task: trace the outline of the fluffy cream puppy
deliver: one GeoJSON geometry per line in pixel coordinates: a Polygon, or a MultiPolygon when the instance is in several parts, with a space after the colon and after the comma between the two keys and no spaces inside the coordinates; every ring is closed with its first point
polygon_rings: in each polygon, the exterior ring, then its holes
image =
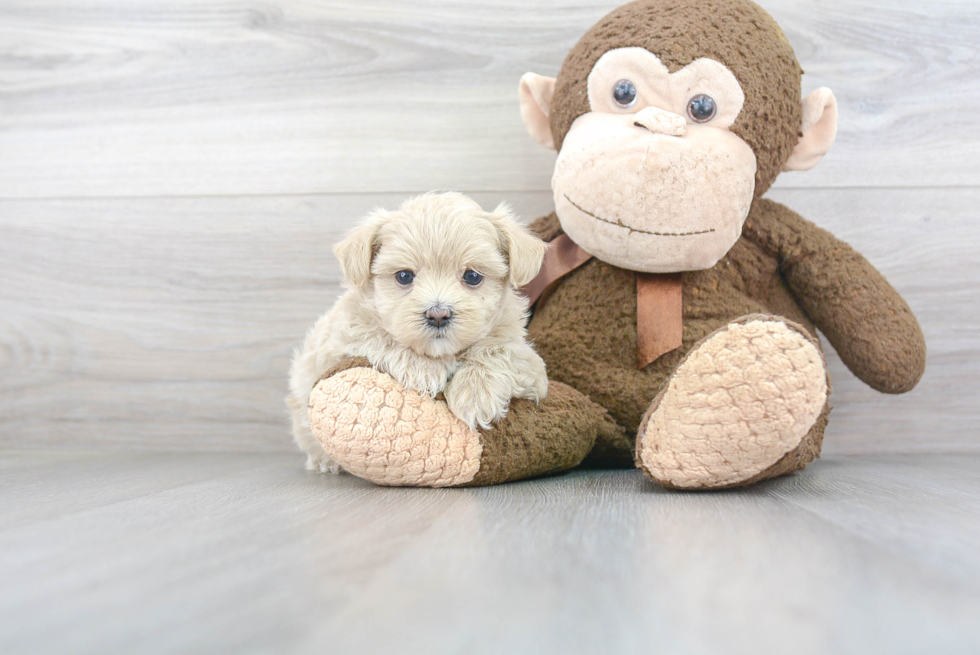
{"type": "Polygon", "coordinates": [[[451,411],[470,426],[486,428],[506,414],[512,397],[539,401],[548,392],[544,362],[525,340],[528,301],[515,290],[535,278],[547,246],[516,222],[505,203],[486,213],[472,199],[457,193],[430,193],[406,201],[395,211],[376,210],[334,249],[348,289],[330,310],[317,321],[295,354],[291,368],[289,397],[295,441],[309,456],[308,469],[337,472],[341,468],[327,456],[310,430],[308,404],[311,390],[329,368],[345,358],[362,356],[402,385],[433,397],[442,392],[451,411]]]}

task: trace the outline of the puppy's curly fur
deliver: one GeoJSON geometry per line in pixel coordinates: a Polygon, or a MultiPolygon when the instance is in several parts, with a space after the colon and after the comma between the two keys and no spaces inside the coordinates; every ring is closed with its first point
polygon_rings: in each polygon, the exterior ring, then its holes
{"type": "Polygon", "coordinates": [[[348,357],[365,357],[378,369],[391,375],[402,385],[433,397],[442,392],[453,413],[473,428],[485,428],[506,415],[511,397],[540,401],[548,391],[544,362],[525,340],[528,301],[516,291],[537,275],[547,245],[517,223],[505,203],[486,213],[474,201],[458,193],[429,193],[406,201],[395,211],[376,210],[335,249],[348,289],[308,333],[291,366],[289,404],[295,441],[309,456],[307,466],[313,470],[338,472],[340,468],[322,449],[309,426],[308,399],[314,385],[331,366],[348,357]]]}

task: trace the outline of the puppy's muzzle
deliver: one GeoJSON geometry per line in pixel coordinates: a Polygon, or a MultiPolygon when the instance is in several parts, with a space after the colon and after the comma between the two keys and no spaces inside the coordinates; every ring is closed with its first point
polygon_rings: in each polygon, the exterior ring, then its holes
{"type": "Polygon", "coordinates": [[[453,313],[451,309],[444,305],[435,305],[426,310],[424,314],[425,320],[428,325],[435,328],[440,329],[448,326],[453,317],[453,313]]]}

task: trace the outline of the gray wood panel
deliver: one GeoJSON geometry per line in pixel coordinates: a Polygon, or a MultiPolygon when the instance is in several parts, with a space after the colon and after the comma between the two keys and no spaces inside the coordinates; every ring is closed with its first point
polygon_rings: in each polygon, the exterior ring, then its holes
{"type": "MultiPolygon", "coordinates": [[[[327,2],[216,0],[121,2],[117,0],[6,0],[0,7],[0,198],[111,196],[389,192],[436,188],[484,191],[548,189],[553,158],[526,135],[519,118],[515,89],[520,75],[529,70],[554,76],[567,50],[588,27],[619,2],[572,0],[537,2],[454,0],[334,0],[327,2]]],[[[807,72],[804,91],[823,85],[834,87],[841,102],[841,135],[835,149],[815,171],[784,176],[780,187],[974,185],[980,177],[980,22],[974,0],[923,2],[916,0],[768,0],[763,3],[782,24],[807,72]]]]}
{"type": "Polygon", "coordinates": [[[584,472],[492,488],[453,490],[384,489],[351,477],[307,474],[292,454],[209,455],[17,453],[0,453],[0,651],[7,653],[324,653],[787,653],[977,653],[980,647],[980,462],[977,455],[870,456],[823,459],[798,475],[723,494],[661,491],[636,472],[584,472]]]}
{"type": "MultiPolygon", "coordinates": [[[[9,0],[0,5],[0,446],[282,451],[290,447],[281,401],[290,351],[340,289],[329,247],[366,210],[430,188],[466,189],[488,204],[507,198],[529,218],[548,211],[551,155],[530,141],[519,121],[514,88],[521,72],[553,73],[580,33],[616,3],[574,0],[527,3],[462,0],[403,3],[390,0],[252,3],[239,0],[122,3],[115,0],[9,0]]],[[[774,0],[764,4],[782,24],[808,72],[804,86],[832,85],[841,100],[842,131],[834,151],[813,173],[787,175],[772,194],[856,245],[888,275],[917,311],[930,342],[929,368],[919,390],[899,398],[884,397],[859,384],[831,354],[836,409],[825,451],[842,453],[925,450],[976,450],[980,305],[975,231],[980,177],[980,22],[974,1],[932,3],[774,0]]]]}
{"type": "MultiPolygon", "coordinates": [[[[34,448],[53,446],[214,450],[290,450],[283,398],[290,353],[311,323],[339,293],[339,275],[329,247],[345,229],[375,205],[394,206],[404,198],[401,194],[90,200],[0,201],[0,445],[34,448]]],[[[979,451],[980,343],[980,262],[976,255],[975,219],[980,189],[776,190],[771,195],[853,244],[881,269],[912,306],[925,330],[930,351],[926,376],[915,392],[899,397],[883,396],[862,385],[830,354],[835,409],[824,452],[979,451]]],[[[482,194],[474,196],[488,208],[505,196],[528,219],[551,209],[550,193],[482,194]]]]}

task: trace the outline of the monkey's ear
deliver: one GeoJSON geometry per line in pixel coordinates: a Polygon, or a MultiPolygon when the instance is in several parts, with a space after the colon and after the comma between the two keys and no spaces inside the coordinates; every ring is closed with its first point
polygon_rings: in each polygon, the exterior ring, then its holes
{"type": "Polygon", "coordinates": [[[536,277],[541,267],[548,244],[535,236],[525,227],[518,223],[509,207],[506,203],[502,203],[492,212],[486,215],[500,234],[502,243],[502,249],[507,257],[511,284],[518,288],[525,286],[536,277]]]}
{"type": "Polygon", "coordinates": [[[541,145],[550,149],[555,149],[554,141],[551,133],[549,117],[556,79],[543,76],[532,73],[525,73],[520,80],[519,95],[522,119],[530,135],[541,145]]]}
{"type": "Polygon", "coordinates": [[[388,212],[377,210],[368,216],[365,222],[350,232],[347,238],[335,245],[334,253],[339,262],[343,276],[350,285],[356,288],[362,288],[370,278],[371,263],[375,251],[378,234],[382,225],[388,217],[388,212]]]}
{"type": "Polygon", "coordinates": [[[822,87],[812,92],[803,99],[802,136],[783,168],[784,171],[801,171],[811,169],[826,155],[834,141],[837,133],[838,111],[836,98],[830,88],[822,87]]]}

